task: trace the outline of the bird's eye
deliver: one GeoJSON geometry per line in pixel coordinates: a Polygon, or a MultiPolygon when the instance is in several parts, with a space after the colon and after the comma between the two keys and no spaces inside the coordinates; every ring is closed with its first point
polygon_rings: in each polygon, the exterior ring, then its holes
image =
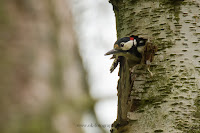
{"type": "Polygon", "coordinates": [[[121,43],[120,46],[123,47],[124,45],[124,43],[121,43]]]}

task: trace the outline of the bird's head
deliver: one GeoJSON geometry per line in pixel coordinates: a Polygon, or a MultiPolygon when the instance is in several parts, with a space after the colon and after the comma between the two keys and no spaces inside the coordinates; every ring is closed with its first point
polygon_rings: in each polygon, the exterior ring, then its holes
{"type": "Polygon", "coordinates": [[[130,55],[135,56],[139,58],[141,58],[141,55],[143,51],[145,45],[145,41],[147,40],[139,38],[136,36],[133,37],[124,37],[118,40],[114,43],[114,48],[106,53],[105,55],[110,55],[112,54],[118,56],[130,57],[130,55]]]}

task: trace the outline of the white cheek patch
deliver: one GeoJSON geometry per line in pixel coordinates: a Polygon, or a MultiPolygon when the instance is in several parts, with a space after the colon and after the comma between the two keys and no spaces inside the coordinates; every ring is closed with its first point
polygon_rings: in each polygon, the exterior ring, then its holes
{"type": "Polygon", "coordinates": [[[123,50],[127,50],[131,49],[131,48],[133,45],[133,40],[131,40],[129,41],[123,44],[125,45],[124,46],[120,48],[123,50]]]}
{"type": "Polygon", "coordinates": [[[137,42],[134,38],[134,44],[136,47],[137,43],[137,42]]]}

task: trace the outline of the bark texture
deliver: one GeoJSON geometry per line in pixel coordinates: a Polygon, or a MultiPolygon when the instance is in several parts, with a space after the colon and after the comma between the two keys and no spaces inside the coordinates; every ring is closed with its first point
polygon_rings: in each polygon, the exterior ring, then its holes
{"type": "Polygon", "coordinates": [[[73,28],[73,21],[68,0],[1,0],[0,5],[0,76],[0,133],[7,133],[64,133],[68,132],[75,133],[82,133],[81,128],[77,127],[80,122],[85,109],[90,106],[87,82],[86,79],[86,73],[84,70],[80,56],[73,28]]]}
{"type": "Polygon", "coordinates": [[[182,0],[173,1],[171,0],[159,0],[155,1],[139,0],[110,0],[113,6],[116,18],[117,30],[118,39],[127,36],[136,35],[147,36],[153,44],[157,45],[158,49],[155,59],[150,68],[154,75],[152,78],[143,66],[129,69],[125,59],[121,62],[119,74],[120,78],[118,82],[118,116],[113,125],[113,132],[138,133],[150,133],[154,132],[173,133],[181,133],[192,132],[196,133],[200,132],[200,59],[199,55],[200,51],[200,1],[182,0]]]}

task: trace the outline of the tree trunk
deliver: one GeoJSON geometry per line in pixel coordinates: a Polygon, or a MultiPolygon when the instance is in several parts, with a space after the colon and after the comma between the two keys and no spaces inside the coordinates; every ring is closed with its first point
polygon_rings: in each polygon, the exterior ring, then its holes
{"type": "Polygon", "coordinates": [[[116,18],[117,30],[117,35],[119,39],[125,36],[137,35],[148,36],[149,41],[158,46],[158,51],[151,65],[150,70],[154,73],[152,78],[145,68],[141,66],[129,69],[129,67],[125,59],[120,64],[119,78],[118,85],[118,113],[117,120],[113,123],[113,127],[112,131],[122,133],[149,133],[156,132],[173,133],[200,132],[200,59],[199,55],[200,51],[200,2],[187,0],[184,1],[180,0],[175,1],[169,0],[146,1],[144,0],[120,0],[110,0],[113,6],[116,18]]]}
{"type": "Polygon", "coordinates": [[[81,127],[77,127],[81,120],[85,109],[91,106],[91,100],[88,92],[88,88],[86,78],[86,74],[80,57],[74,30],[73,29],[73,21],[68,2],[68,0],[2,0],[0,3],[0,55],[0,106],[0,133],[64,133],[69,132],[78,133],[82,132],[81,127]]]}

